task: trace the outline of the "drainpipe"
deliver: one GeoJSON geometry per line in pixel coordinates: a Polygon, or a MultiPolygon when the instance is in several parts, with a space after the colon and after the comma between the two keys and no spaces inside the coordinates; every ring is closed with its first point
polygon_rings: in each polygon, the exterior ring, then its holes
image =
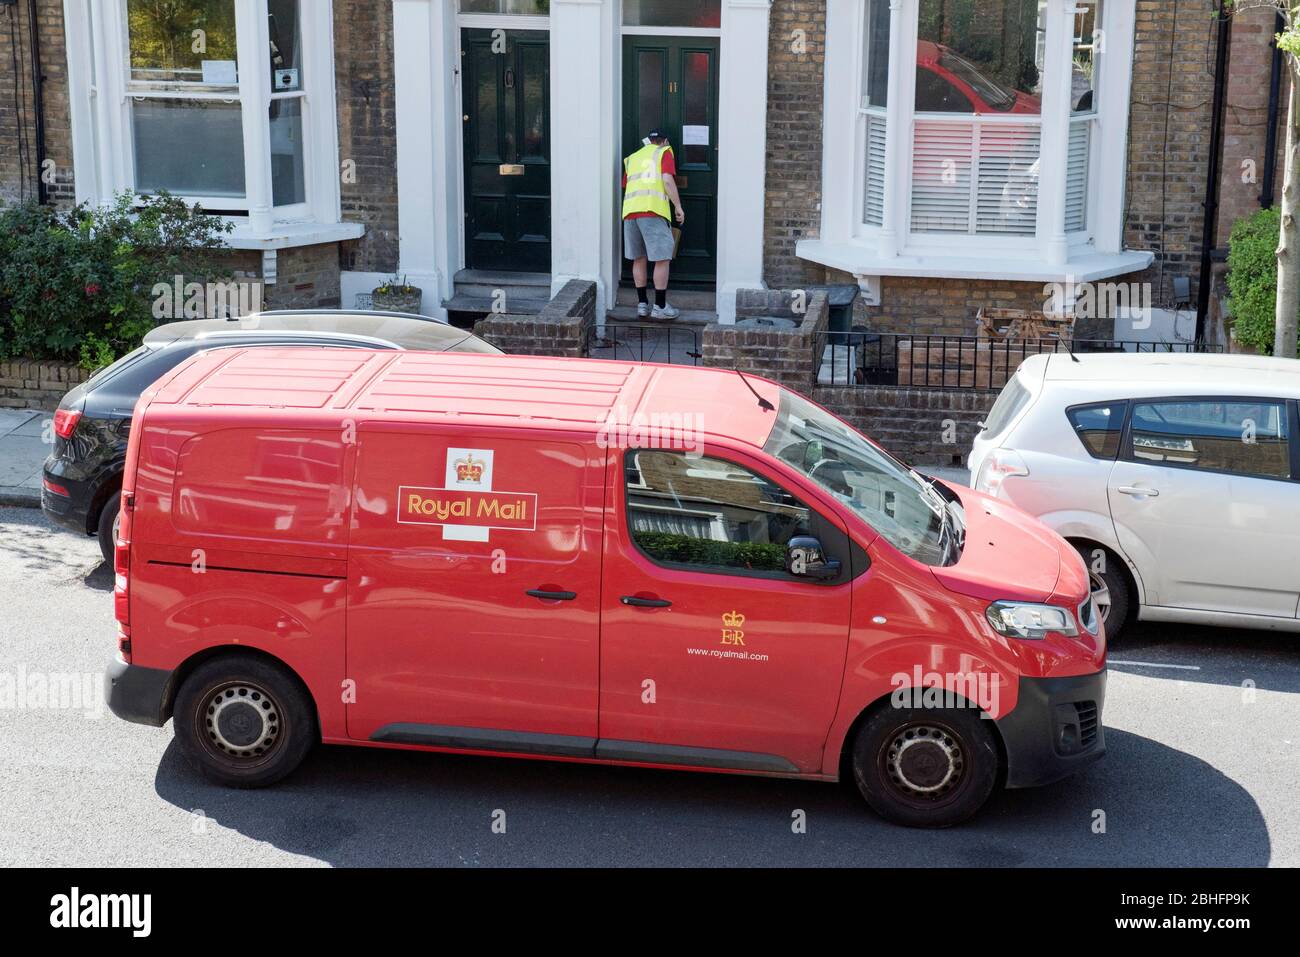
{"type": "Polygon", "coordinates": [[[41,63],[39,33],[37,18],[37,0],[28,0],[28,13],[33,83],[33,108],[35,124],[37,189],[39,204],[48,203],[48,192],[44,176],[44,167],[46,156],[46,134],[43,95],[44,78],[41,63]]]}
{"type": "Polygon", "coordinates": [[[1221,147],[1227,75],[1227,61],[1231,27],[1231,21],[1225,10],[1226,0],[1220,0],[1217,19],[1218,31],[1216,42],[1211,132],[1204,213],[1204,222],[1201,249],[1195,340],[1203,341],[1208,312],[1213,249],[1219,203],[1221,167],[1221,147]]]}
{"type": "Polygon", "coordinates": [[[1280,11],[1276,14],[1275,35],[1271,43],[1272,53],[1269,96],[1267,117],[1266,148],[1262,187],[1259,199],[1261,208],[1273,207],[1276,170],[1277,137],[1280,106],[1281,79],[1284,59],[1282,52],[1277,45],[1277,37],[1285,28],[1285,18],[1280,11]]]}

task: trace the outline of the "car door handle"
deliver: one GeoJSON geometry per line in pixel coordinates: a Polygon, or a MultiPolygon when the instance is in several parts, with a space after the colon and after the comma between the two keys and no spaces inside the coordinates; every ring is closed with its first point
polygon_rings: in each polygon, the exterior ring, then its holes
{"type": "Polygon", "coordinates": [[[577,596],[577,592],[567,591],[551,591],[540,589],[527,589],[526,594],[540,600],[563,601],[574,600],[577,596]]]}
{"type": "Polygon", "coordinates": [[[1141,496],[1158,497],[1160,493],[1158,489],[1132,486],[1119,486],[1116,490],[1123,494],[1134,496],[1141,496]]]}
{"type": "Polygon", "coordinates": [[[622,596],[620,599],[621,603],[628,606],[639,607],[659,608],[671,606],[672,602],[664,599],[648,598],[644,598],[633,596],[622,596]]]}

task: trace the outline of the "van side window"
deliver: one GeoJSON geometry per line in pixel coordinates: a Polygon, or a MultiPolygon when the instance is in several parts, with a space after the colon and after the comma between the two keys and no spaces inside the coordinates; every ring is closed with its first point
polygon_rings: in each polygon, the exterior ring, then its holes
{"type": "Polygon", "coordinates": [[[1074,407],[1067,410],[1067,416],[1076,434],[1090,455],[1096,458],[1113,460],[1118,452],[1127,402],[1121,401],[1074,407]]]}
{"type": "Polygon", "coordinates": [[[1184,400],[1135,404],[1131,423],[1132,455],[1135,461],[1166,464],[1252,476],[1291,478],[1287,407],[1284,402],[1228,400],[1184,400]]]}
{"type": "Polygon", "coordinates": [[[810,510],[782,488],[743,467],[721,459],[655,450],[628,451],[624,468],[628,527],[635,544],[650,558],[660,564],[704,566],[717,570],[784,572],[787,542],[794,536],[810,534],[810,510]]]}

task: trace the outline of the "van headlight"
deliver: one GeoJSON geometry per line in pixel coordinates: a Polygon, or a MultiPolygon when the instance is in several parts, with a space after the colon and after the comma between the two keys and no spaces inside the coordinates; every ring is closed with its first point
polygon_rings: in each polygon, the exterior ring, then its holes
{"type": "Polygon", "coordinates": [[[1054,605],[1004,601],[996,601],[987,608],[986,616],[992,628],[1002,636],[1031,640],[1044,639],[1048,633],[1057,633],[1067,636],[1078,636],[1078,627],[1074,616],[1069,609],[1054,605]]]}

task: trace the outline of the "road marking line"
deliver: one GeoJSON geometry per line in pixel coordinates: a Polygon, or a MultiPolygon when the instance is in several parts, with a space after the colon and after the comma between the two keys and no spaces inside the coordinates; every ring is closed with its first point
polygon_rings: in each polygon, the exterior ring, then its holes
{"type": "Polygon", "coordinates": [[[1143,667],[1162,668],[1185,670],[1201,670],[1200,666],[1196,666],[1177,664],[1159,663],[1110,659],[1107,664],[1114,665],[1137,666],[1143,667]]]}

